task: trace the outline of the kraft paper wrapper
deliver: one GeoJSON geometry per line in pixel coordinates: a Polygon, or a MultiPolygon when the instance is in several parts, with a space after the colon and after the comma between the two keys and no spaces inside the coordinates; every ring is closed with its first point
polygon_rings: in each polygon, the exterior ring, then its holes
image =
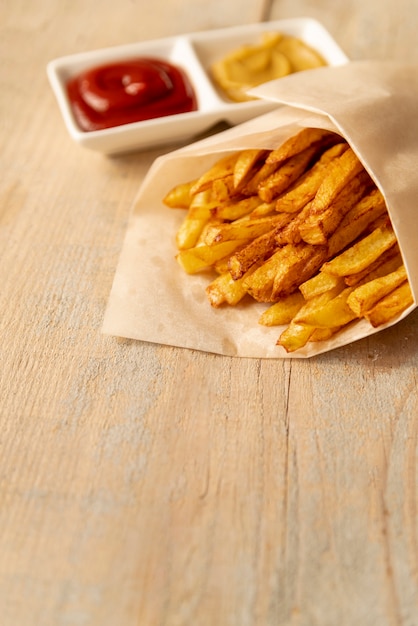
{"type": "MultiPolygon", "coordinates": [[[[401,65],[396,63],[358,62],[338,67],[311,70],[273,81],[255,89],[251,93],[281,104],[274,111],[231,129],[158,158],[151,167],[139,191],[124,243],[104,319],[103,332],[107,334],[232,356],[260,358],[291,358],[310,357],[360,339],[384,328],[374,329],[364,320],[357,321],[328,341],[310,344],[291,355],[275,344],[283,327],[262,327],[257,320],[267,305],[253,302],[217,309],[211,308],[204,290],[211,279],[208,274],[186,275],[175,260],[175,232],[186,214],[181,210],[169,209],[163,205],[162,198],[175,184],[196,178],[224,153],[250,147],[274,148],[304,127],[317,127],[335,130],[345,137],[385,196],[391,219],[399,241],[415,300],[418,294],[418,225],[417,212],[418,190],[418,65],[401,65]]],[[[389,325],[396,323],[414,309],[415,304],[389,325]]]]}

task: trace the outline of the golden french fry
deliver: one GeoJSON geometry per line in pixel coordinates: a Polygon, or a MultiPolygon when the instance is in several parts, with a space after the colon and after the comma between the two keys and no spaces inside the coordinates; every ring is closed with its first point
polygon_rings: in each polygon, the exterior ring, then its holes
{"type": "Polygon", "coordinates": [[[354,311],[348,305],[347,300],[352,291],[352,288],[345,288],[344,290],[322,306],[303,311],[299,311],[296,317],[297,323],[313,326],[316,328],[334,328],[337,326],[342,327],[358,317],[354,311]]]}
{"type": "Polygon", "coordinates": [[[206,190],[193,195],[190,203],[188,211],[176,234],[176,244],[179,250],[194,247],[198,242],[208,223],[215,221],[212,215],[213,207],[217,205],[212,196],[211,190],[206,190]]]}
{"type": "MultiPolygon", "coordinates": [[[[288,352],[292,352],[300,348],[313,339],[318,340],[318,336],[325,331],[313,325],[305,323],[304,318],[319,311],[341,292],[338,286],[324,293],[312,298],[300,307],[298,311],[294,316],[288,327],[282,332],[277,343],[284,348],[288,352]]],[[[337,332],[335,325],[328,328],[328,332],[337,332]]],[[[329,335],[326,331],[324,335],[329,335]]]]}
{"type": "Polygon", "coordinates": [[[192,198],[191,189],[196,182],[195,180],[189,182],[181,183],[177,185],[169,191],[163,199],[164,204],[170,208],[178,208],[185,209],[189,208],[192,198]]]}
{"type": "Polygon", "coordinates": [[[208,189],[201,192],[199,192],[193,195],[190,203],[188,211],[187,216],[193,218],[205,218],[209,219],[211,216],[211,211],[217,207],[219,203],[214,197],[211,189],[208,189]]]}
{"type": "Polygon", "coordinates": [[[330,162],[328,171],[316,194],[313,209],[313,213],[320,213],[324,211],[345,187],[348,182],[358,174],[364,170],[363,165],[350,147],[340,156],[330,162]]]}
{"type": "Polygon", "coordinates": [[[194,184],[191,188],[192,195],[207,189],[212,185],[215,180],[221,179],[233,174],[235,164],[238,154],[234,152],[218,159],[213,166],[202,175],[194,184]]]}
{"type": "Polygon", "coordinates": [[[345,186],[339,193],[325,208],[319,209],[316,201],[317,195],[312,201],[310,205],[310,213],[299,227],[300,236],[305,242],[316,245],[322,245],[326,244],[330,236],[337,228],[344,216],[364,195],[368,190],[371,183],[369,175],[363,170],[348,180],[345,186]]]}
{"type": "Polygon", "coordinates": [[[368,265],[362,271],[344,277],[344,281],[347,286],[357,286],[369,280],[383,276],[396,270],[402,263],[402,258],[397,243],[381,255],[373,262],[368,265]]]}
{"type": "Polygon", "coordinates": [[[214,262],[211,267],[216,274],[219,275],[229,273],[229,260],[231,256],[229,253],[228,255],[214,262]]]}
{"type": "Polygon", "coordinates": [[[230,223],[215,224],[208,227],[205,237],[205,243],[209,245],[223,241],[234,240],[251,240],[269,232],[280,222],[281,216],[275,215],[271,217],[252,219],[243,218],[230,223]]]}
{"type": "Polygon", "coordinates": [[[232,276],[235,280],[241,277],[256,263],[267,260],[277,248],[275,237],[275,228],[272,231],[256,238],[240,250],[232,255],[229,260],[229,270],[232,276]]]}
{"type": "Polygon", "coordinates": [[[348,147],[347,143],[343,142],[335,145],[325,151],[316,163],[291,186],[291,188],[284,192],[276,201],[276,210],[282,212],[289,212],[294,213],[299,211],[309,202],[314,198],[317,191],[323,180],[325,170],[331,161],[341,155],[348,147]]]}
{"type": "Polygon", "coordinates": [[[319,269],[327,257],[327,251],[326,247],[297,244],[295,246],[288,244],[291,250],[287,271],[283,271],[286,267],[286,262],[277,273],[274,279],[271,299],[274,301],[296,289],[300,283],[305,281],[313,276],[319,269]]]}
{"type": "Polygon", "coordinates": [[[315,314],[344,291],[345,285],[337,284],[328,289],[328,290],[310,298],[309,300],[305,300],[304,304],[294,316],[294,321],[298,323],[306,323],[306,318],[315,314]]]}
{"type": "Polygon", "coordinates": [[[265,202],[272,202],[274,198],[280,194],[286,189],[305,172],[315,153],[316,147],[310,147],[292,157],[291,157],[269,176],[259,183],[257,191],[260,198],[265,202]]]}
{"type": "Polygon", "coordinates": [[[194,218],[187,215],[178,229],[176,235],[176,245],[179,250],[183,250],[194,247],[198,241],[208,221],[208,217],[198,217],[194,218]]]}
{"type": "Polygon", "coordinates": [[[379,301],[397,288],[401,284],[407,280],[407,276],[405,268],[402,264],[398,269],[390,273],[365,283],[356,288],[349,296],[347,302],[351,309],[356,313],[358,317],[363,316],[376,305],[379,301]]]}
{"type": "Polygon", "coordinates": [[[233,177],[233,182],[235,190],[241,190],[254,173],[254,169],[265,157],[268,153],[268,151],[263,149],[247,149],[240,152],[234,166],[233,177]]]}
{"type": "Polygon", "coordinates": [[[258,196],[252,196],[234,201],[236,202],[229,201],[211,208],[211,213],[212,217],[216,217],[218,219],[232,221],[243,217],[250,214],[260,206],[262,201],[258,196]]]}
{"type": "Polygon", "coordinates": [[[286,352],[291,353],[305,346],[309,342],[310,338],[315,331],[314,327],[303,324],[299,324],[293,320],[292,320],[285,330],[281,334],[276,344],[284,348],[286,352]]]}
{"type": "Polygon", "coordinates": [[[359,272],[366,268],[382,254],[396,244],[396,236],[391,226],[378,228],[333,259],[325,263],[321,270],[328,273],[339,276],[345,276],[359,272]]]}
{"type": "Polygon", "coordinates": [[[313,146],[323,143],[326,145],[333,141],[341,141],[341,137],[329,131],[316,128],[303,128],[303,129],[287,140],[278,148],[270,152],[270,153],[266,160],[267,164],[275,164],[280,163],[313,146]]]}
{"type": "Polygon", "coordinates": [[[330,257],[334,256],[340,252],[350,244],[368,228],[372,222],[386,213],[386,204],[380,191],[375,186],[371,191],[359,200],[345,215],[337,228],[330,237],[328,242],[330,257]]]}
{"type": "Polygon", "coordinates": [[[389,294],[380,300],[372,309],[365,314],[365,318],[371,323],[373,327],[377,327],[390,321],[399,315],[415,302],[408,282],[407,280],[389,294]]]}
{"type": "Polygon", "coordinates": [[[310,337],[309,338],[309,342],[322,342],[330,339],[334,335],[341,330],[341,326],[336,326],[338,327],[315,328],[310,337]]]}
{"type": "Polygon", "coordinates": [[[216,202],[221,203],[230,202],[232,197],[235,195],[234,186],[233,175],[231,174],[221,178],[217,179],[213,181],[211,187],[213,198],[216,202]]]}
{"type": "Polygon", "coordinates": [[[271,302],[271,296],[275,277],[282,263],[283,257],[283,250],[282,248],[273,253],[271,257],[263,264],[258,268],[244,281],[244,285],[248,293],[256,300],[262,302],[271,302]]]}
{"type": "Polygon", "coordinates": [[[253,175],[244,186],[241,191],[242,191],[243,195],[250,196],[258,194],[258,190],[259,184],[263,182],[266,178],[272,175],[278,168],[280,164],[278,163],[270,163],[264,162],[254,173],[253,175]]]}
{"type": "Polygon", "coordinates": [[[296,245],[288,244],[278,250],[245,281],[245,286],[254,299],[260,302],[274,302],[287,295],[296,289],[301,279],[310,277],[322,264],[326,250],[322,248],[305,245],[296,245]]]}
{"type": "MultiPolygon", "coordinates": [[[[300,211],[295,215],[289,212],[288,214],[291,218],[281,229],[277,229],[276,240],[277,244],[284,245],[289,243],[296,244],[302,242],[299,228],[309,214],[310,210],[311,201],[300,211]]],[[[282,213],[284,216],[286,213],[282,213]]]]}
{"type": "Polygon", "coordinates": [[[300,292],[296,291],[275,303],[273,304],[263,312],[259,319],[259,323],[265,326],[269,326],[289,324],[304,303],[304,298],[300,292]]]}
{"type": "Polygon", "coordinates": [[[337,289],[341,291],[346,287],[344,278],[325,273],[326,272],[319,272],[311,278],[299,285],[299,289],[305,300],[309,300],[327,292],[337,289]]]}
{"type": "Polygon", "coordinates": [[[212,281],[206,288],[206,295],[212,307],[217,308],[224,304],[234,306],[240,302],[247,294],[244,284],[245,277],[251,273],[256,268],[252,267],[247,274],[240,279],[234,280],[228,270],[224,272],[212,281]]]}
{"type": "Polygon", "coordinates": [[[226,303],[232,306],[237,304],[246,294],[246,290],[242,286],[242,279],[238,281],[234,281],[229,273],[227,272],[222,274],[212,281],[206,288],[206,294],[211,305],[216,308],[220,307],[222,304],[226,303]]]}
{"type": "MultiPolygon", "coordinates": [[[[263,217],[277,213],[275,207],[275,202],[267,203],[261,201],[260,198],[260,204],[253,209],[250,214],[250,218],[256,218],[263,217]]],[[[259,196],[251,196],[254,198],[259,196]]]]}
{"type": "Polygon", "coordinates": [[[176,258],[181,267],[188,273],[191,274],[196,273],[208,268],[221,259],[233,253],[238,248],[243,245],[243,241],[229,241],[209,246],[201,245],[193,248],[182,250],[177,254],[176,258]]]}
{"type": "Polygon", "coordinates": [[[300,324],[292,320],[292,321],[281,335],[276,344],[281,346],[289,353],[293,352],[304,347],[309,342],[320,342],[328,340],[339,331],[341,327],[316,328],[305,324],[300,324]]]}

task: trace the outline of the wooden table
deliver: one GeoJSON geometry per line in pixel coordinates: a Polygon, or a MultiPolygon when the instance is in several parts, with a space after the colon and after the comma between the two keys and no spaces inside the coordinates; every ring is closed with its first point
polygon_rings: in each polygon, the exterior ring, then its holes
{"type": "Polygon", "coordinates": [[[417,418],[418,313],[379,335],[310,360],[243,360],[103,336],[101,324],[135,194],[147,170],[161,148],[111,159],[78,146],[68,137],[44,72],[48,60],[65,54],[191,31],[253,22],[263,18],[310,16],[320,20],[350,57],[418,61],[416,38],[418,5],[415,0],[278,1],[225,0],[75,1],[34,0],[26,3],[0,1],[1,92],[0,259],[0,357],[0,622],[2,626],[410,626],[418,625],[417,418]]]}

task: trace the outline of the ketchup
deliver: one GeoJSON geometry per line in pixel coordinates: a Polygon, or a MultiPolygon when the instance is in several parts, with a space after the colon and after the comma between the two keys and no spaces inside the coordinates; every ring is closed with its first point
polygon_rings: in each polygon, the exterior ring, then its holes
{"type": "Polygon", "coordinates": [[[81,129],[85,131],[101,130],[130,123],[197,110],[197,101],[192,85],[183,70],[165,61],[154,58],[136,58],[92,68],[75,77],[66,85],[74,115],[81,129]]]}

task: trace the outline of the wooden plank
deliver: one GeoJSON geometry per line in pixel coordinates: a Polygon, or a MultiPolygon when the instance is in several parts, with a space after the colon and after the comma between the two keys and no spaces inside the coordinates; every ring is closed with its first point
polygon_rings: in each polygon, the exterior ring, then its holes
{"type": "MultiPolygon", "coordinates": [[[[106,337],[99,330],[136,190],[160,149],[109,159],[75,146],[68,138],[45,78],[45,63],[58,55],[146,38],[258,20],[264,3],[157,1],[147,8],[125,0],[119,3],[86,1],[63,4],[36,1],[1,5],[0,36],[1,72],[0,231],[0,602],[1,626],[143,626],[341,625],[412,626],[417,620],[417,366],[418,314],[373,337],[309,361],[241,360],[106,337]]],[[[414,21],[417,9],[412,2],[347,2],[329,9],[329,2],[282,1],[271,4],[272,18],[312,15],[326,25],[352,59],[371,56],[416,60],[414,21]]]]}

